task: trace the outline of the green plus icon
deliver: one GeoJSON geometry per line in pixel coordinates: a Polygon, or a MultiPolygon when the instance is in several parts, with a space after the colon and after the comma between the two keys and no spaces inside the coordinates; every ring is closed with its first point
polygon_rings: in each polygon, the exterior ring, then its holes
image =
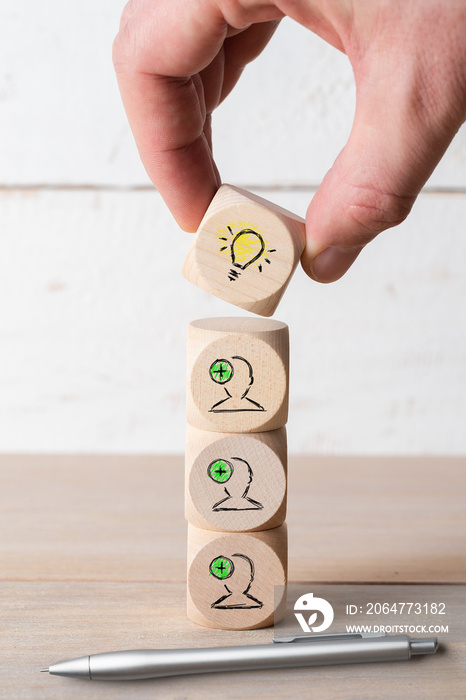
{"type": "Polygon", "coordinates": [[[231,363],[225,359],[217,359],[211,364],[209,371],[210,376],[213,381],[220,384],[224,384],[229,381],[232,377],[234,372],[233,367],[231,363]]]}
{"type": "Polygon", "coordinates": [[[210,574],[218,579],[222,580],[230,577],[234,570],[234,565],[231,559],[223,556],[217,556],[211,563],[209,568],[210,574]]]}
{"type": "Polygon", "coordinates": [[[214,481],[221,484],[227,482],[232,475],[234,470],[233,465],[229,462],[225,460],[221,459],[217,459],[209,464],[207,472],[209,477],[214,481]]]}

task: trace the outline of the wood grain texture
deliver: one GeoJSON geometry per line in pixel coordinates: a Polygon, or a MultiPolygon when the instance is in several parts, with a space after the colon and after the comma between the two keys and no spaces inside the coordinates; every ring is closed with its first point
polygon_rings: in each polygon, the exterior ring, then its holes
{"type": "Polygon", "coordinates": [[[282,524],[286,517],[287,457],[286,428],[265,432],[238,435],[199,430],[188,425],[186,437],[185,470],[185,518],[192,524],[201,528],[222,531],[248,531],[270,529],[282,524]]]}
{"type": "MultiPolygon", "coordinates": [[[[466,624],[460,588],[448,585],[444,598],[456,621],[445,651],[435,658],[396,663],[229,674],[118,684],[89,684],[41,675],[39,669],[61,659],[122,648],[210,646],[271,642],[273,630],[223,631],[200,627],[186,618],[186,525],[183,515],[183,457],[51,456],[4,455],[0,457],[0,613],[1,617],[0,652],[1,697],[23,700],[53,700],[60,698],[153,698],[155,692],[166,698],[217,698],[220,679],[224,698],[284,698],[309,697],[333,699],[463,698],[466,681],[466,624]]],[[[359,458],[291,457],[289,468],[289,581],[309,582],[436,583],[466,584],[466,517],[464,505],[466,458],[359,458]]]]}
{"type": "Polygon", "coordinates": [[[285,586],[287,581],[287,561],[288,551],[287,528],[285,523],[279,527],[265,531],[245,533],[220,533],[188,525],[187,613],[191,620],[201,625],[222,629],[239,630],[254,629],[270,626],[284,614],[283,599],[275,607],[274,598],[275,586],[285,586]]]}
{"type": "Polygon", "coordinates": [[[222,185],[212,201],[198,229],[182,270],[185,278],[212,294],[239,307],[263,316],[272,316],[296,268],[305,245],[305,221],[300,217],[256,195],[229,185],[222,185]]]}
{"type": "Polygon", "coordinates": [[[198,320],[190,323],[188,329],[187,421],[194,427],[205,430],[239,433],[269,431],[283,427],[287,423],[288,411],[289,337],[287,324],[281,322],[261,319],[225,317],[198,320]]]}
{"type": "Polygon", "coordinates": [[[39,670],[58,660],[123,648],[173,648],[227,646],[272,643],[273,628],[244,631],[227,631],[201,627],[185,617],[185,584],[173,582],[65,582],[35,581],[31,582],[4,582],[0,587],[0,608],[2,615],[2,633],[0,637],[0,671],[2,682],[0,696],[6,700],[70,700],[121,699],[152,700],[157,697],[169,700],[219,700],[219,683],[225,700],[253,698],[348,700],[410,700],[447,698],[453,700],[463,700],[466,681],[466,621],[459,587],[449,585],[441,593],[456,622],[445,649],[433,658],[421,658],[406,662],[270,670],[167,678],[138,682],[87,682],[49,676],[39,670]]]}
{"type": "MultiPolygon", "coordinates": [[[[0,580],[33,581],[127,581],[186,581],[186,522],[183,515],[184,469],[183,456],[5,456],[0,456],[0,501],[1,505],[0,580]]],[[[288,476],[289,581],[466,583],[466,515],[464,505],[466,478],[466,458],[290,457],[288,476]]]]}

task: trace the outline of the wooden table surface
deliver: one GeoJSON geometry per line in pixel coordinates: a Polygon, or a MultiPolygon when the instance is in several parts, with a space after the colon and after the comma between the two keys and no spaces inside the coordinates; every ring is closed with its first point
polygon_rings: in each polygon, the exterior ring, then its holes
{"type": "Polygon", "coordinates": [[[198,627],[185,617],[186,524],[183,515],[183,461],[182,457],[104,456],[0,456],[0,697],[15,700],[25,698],[220,698],[301,698],[466,698],[466,643],[465,595],[466,571],[466,458],[347,458],[297,457],[290,460],[288,512],[289,542],[289,579],[291,583],[315,584],[449,584],[431,591],[445,595],[452,625],[437,656],[403,662],[206,675],[122,683],[96,683],[53,677],[38,671],[61,659],[123,648],[157,648],[265,643],[272,640],[273,628],[244,632],[226,632],[198,627]]]}

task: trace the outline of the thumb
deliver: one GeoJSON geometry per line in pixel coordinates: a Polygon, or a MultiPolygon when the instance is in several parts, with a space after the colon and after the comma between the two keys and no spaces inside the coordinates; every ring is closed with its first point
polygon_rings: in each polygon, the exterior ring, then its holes
{"type": "Polygon", "coordinates": [[[401,223],[409,213],[416,197],[413,191],[402,188],[388,163],[382,165],[384,143],[363,146],[362,150],[354,144],[354,139],[349,141],[332,168],[325,177],[309,206],[306,218],[307,241],[301,264],[309,276],[319,282],[334,282],[348,270],[364,247],[383,230],[401,223]]]}
{"type": "Polygon", "coordinates": [[[411,70],[395,71],[393,65],[385,67],[383,75],[371,76],[357,92],[357,106],[352,130],[347,144],[324,179],[309,206],[306,219],[307,243],[302,258],[303,268],[310,277],[321,282],[331,282],[340,278],[350,267],[366,244],[384,230],[402,222],[411,210],[417,195],[440,159],[462,121],[446,93],[432,100],[431,90],[436,88],[424,80],[416,66],[411,70]]]}

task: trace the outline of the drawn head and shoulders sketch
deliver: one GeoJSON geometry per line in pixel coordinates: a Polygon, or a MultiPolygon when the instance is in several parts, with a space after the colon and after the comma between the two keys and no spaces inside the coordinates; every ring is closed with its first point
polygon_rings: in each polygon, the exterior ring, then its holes
{"type": "Polygon", "coordinates": [[[227,592],[210,605],[212,608],[221,609],[241,609],[262,608],[263,603],[252,595],[249,591],[254,580],[255,569],[253,561],[244,554],[236,553],[230,557],[223,556],[218,556],[213,559],[209,567],[209,574],[221,581],[229,581],[223,584],[227,592]]]}
{"type": "Polygon", "coordinates": [[[209,375],[213,382],[222,386],[226,395],[212,406],[209,411],[215,413],[221,413],[251,411],[264,411],[266,410],[260,403],[249,396],[250,390],[254,382],[254,378],[252,365],[244,358],[238,355],[234,355],[229,359],[220,358],[215,360],[210,366],[209,371],[209,375]]]}
{"type": "Polygon", "coordinates": [[[207,469],[207,474],[211,480],[220,485],[224,486],[224,497],[212,506],[212,510],[216,512],[224,511],[258,510],[263,508],[263,504],[251,498],[248,495],[253,477],[252,469],[247,461],[238,457],[232,457],[227,460],[222,458],[216,459],[210,463],[207,469]]]}

